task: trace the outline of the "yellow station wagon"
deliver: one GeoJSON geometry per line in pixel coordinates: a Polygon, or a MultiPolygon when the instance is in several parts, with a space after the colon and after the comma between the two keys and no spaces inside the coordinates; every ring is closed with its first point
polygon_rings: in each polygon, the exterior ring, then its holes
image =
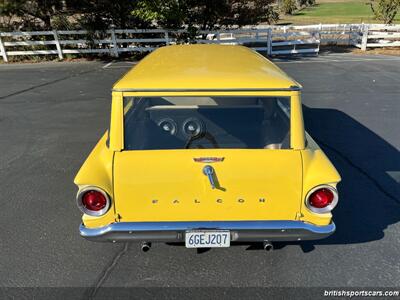
{"type": "Polygon", "coordinates": [[[142,250],[148,250],[152,242],[184,242],[187,248],[216,247],[229,247],[232,242],[264,242],[264,249],[271,250],[273,241],[296,241],[325,238],[335,231],[331,213],[338,201],[336,185],[340,180],[339,174],[320,148],[304,130],[301,101],[301,86],[266,58],[245,47],[225,45],[184,45],[163,47],[150,54],[126,74],[113,86],[110,128],[99,141],[76,176],[75,183],[78,187],[77,204],[84,214],[79,232],[84,238],[95,241],[142,241],[142,250]]]}

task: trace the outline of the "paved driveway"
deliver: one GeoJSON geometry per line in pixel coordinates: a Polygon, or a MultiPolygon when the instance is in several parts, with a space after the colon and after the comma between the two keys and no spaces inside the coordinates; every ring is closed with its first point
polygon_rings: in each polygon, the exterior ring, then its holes
{"type": "MultiPolygon", "coordinates": [[[[304,86],[304,110],[307,130],[318,140],[343,177],[340,187],[341,201],[335,212],[336,234],[325,240],[313,242],[278,244],[275,251],[267,253],[255,246],[241,245],[226,249],[215,249],[201,253],[181,247],[157,244],[147,253],[140,252],[138,244],[113,244],[88,242],[78,236],[80,213],[75,205],[76,188],[71,181],[93,146],[108,126],[111,85],[133,64],[124,62],[105,64],[99,62],[4,65],[0,66],[0,281],[1,287],[81,287],[74,290],[75,296],[101,298],[111,292],[103,287],[343,287],[400,287],[400,191],[399,187],[400,171],[400,58],[343,54],[288,61],[279,59],[277,64],[304,86]]],[[[210,298],[221,290],[196,289],[210,298]]],[[[29,297],[33,290],[8,290],[8,293],[24,293],[29,297]]],[[[150,296],[151,290],[141,289],[137,297],[150,296]]],[[[249,296],[246,290],[239,290],[235,295],[249,296]]],[[[265,296],[264,290],[253,290],[256,295],[265,296]]],[[[167,291],[158,289],[159,295],[169,295],[167,291]]]]}

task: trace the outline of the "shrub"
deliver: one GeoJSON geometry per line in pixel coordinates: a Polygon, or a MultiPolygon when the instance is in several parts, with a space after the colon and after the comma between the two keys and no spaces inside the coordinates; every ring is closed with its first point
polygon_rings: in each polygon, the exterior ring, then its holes
{"type": "Polygon", "coordinates": [[[370,5],[372,11],[376,19],[382,21],[386,24],[391,24],[400,8],[400,0],[371,0],[370,5]]]}
{"type": "Polygon", "coordinates": [[[293,14],[296,9],[297,9],[296,2],[295,0],[282,0],[281,5],[281,11],[285,14],[289,14],[289,15],[293,14]]]}

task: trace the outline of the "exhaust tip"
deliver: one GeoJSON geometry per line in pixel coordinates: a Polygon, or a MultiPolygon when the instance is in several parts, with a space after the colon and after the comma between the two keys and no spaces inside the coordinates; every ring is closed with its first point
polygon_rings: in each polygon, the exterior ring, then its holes
{"type": "Polygon", "coordinates": [[[266,251],[271,251],[273,250],[273,246],[272,243],[271,243],[267,241],[266,240],[263,244],[263,249],[266,251]]]}
{"type": "Polygon", "coordinates": [[[149,251],[151,247],[151,243],[145,242],[144,241],[141,245],[141,249],[143,252],[147,252],[149,251]]]}

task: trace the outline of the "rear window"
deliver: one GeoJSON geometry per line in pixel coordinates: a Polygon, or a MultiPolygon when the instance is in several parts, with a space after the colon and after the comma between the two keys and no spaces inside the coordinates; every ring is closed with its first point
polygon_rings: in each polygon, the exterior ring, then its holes
{"type": "Polygon", "coordinates": [[[185,149],[236,148],[253,149],[288,149],[290,145],[290,97],[124,97],[124,150],[185,149]]]}

